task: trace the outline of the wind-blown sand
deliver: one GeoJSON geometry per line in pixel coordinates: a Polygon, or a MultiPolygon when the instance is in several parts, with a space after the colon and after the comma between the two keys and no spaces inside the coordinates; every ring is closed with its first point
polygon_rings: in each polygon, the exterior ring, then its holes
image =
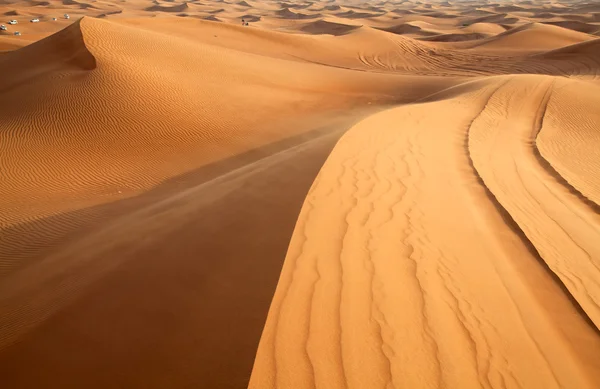
{"type": "Polygon", "coordinates": [[[93,2],[0,0],[7,30],[0,33],[0,383],[7,388],[551,388],[600,388],[600,107],[600,8],[590,3],[395,2],[163,1],[93,2]]]}

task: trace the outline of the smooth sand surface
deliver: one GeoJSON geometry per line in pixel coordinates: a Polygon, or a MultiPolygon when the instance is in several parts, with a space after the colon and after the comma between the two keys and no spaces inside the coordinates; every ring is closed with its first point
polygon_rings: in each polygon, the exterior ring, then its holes
{"type": "Polygon", "coordinates": [[[25,388],[600,388],[600,82],[600,5],[586,2],[318,1],[42,1],[0,0],[0,13],[8,31],[0,31],[0,388],[25,388]]]}

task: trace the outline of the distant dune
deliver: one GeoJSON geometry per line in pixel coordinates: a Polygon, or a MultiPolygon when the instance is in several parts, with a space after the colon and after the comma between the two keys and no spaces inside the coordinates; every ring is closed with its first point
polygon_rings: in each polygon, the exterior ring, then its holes
{"type": "Polygon", "coordinates": [[[586,34],[560,27],[544,24],[531,23],[511,29],[488,39],[480,43],[478,47],[489,49],[504,49],[513,48],[521,50],[550,50],[569,45],[582,42],[593,38],[586,34]]]}
{"type": "Polygon", "coordinates": [[[289,19],[307,19],[316,18],[322,15],[318,14],[313,14],[315,15],[309,14],[305,14],[298,12],[291,11],[289,8],[284,8],[280,10],[275,12],[276,15],[282,18],[289,19]]]}
{"type": "Polygon", "coordinates": [[[76,6],[79,8],[84,9],[92,8],[96,8],[96,7],[88,3],[83,3],[73,0],[62,0],[63,5],[76,6]]]}
{"type": "Polygon", "coordinates": [[[204,17],[204,20],[219,22],[220,22],[222,21],[213,15],[211,15],[209,16],[204,17]]]}
{"type": "Polygon", "coordinates": [[[320,20],[304,25],[301,29],[301,31],[311,34],[320,34],[339,35],[343,35],[348,33],[360,27],[358,26],[354,26],[337,23],[329,22],[324,20],[320,20]]]}
{"type": "Polygon", "coordinates": [[[169,6],[155,5],[147,8],[144,10],[151,12],[159,11],[160,12],[183,12],[189,9],[188,3],[182,3],[182,4],[173,6],[169,6]]]}
{"type": "Polygon", "coordinates": [[[389,32],[396,34],[405,34],[416,33],[422,30],[420,27],[409,24],[400,24],[395,26],[389,27],[380,28],[381,30],[389,32]]]}
{"type": "Polygon", "coordinates": [[[376,14],[361,12],[356,12],[352,10],[351,10],[344,12],[335,14],[336,17],[353,19],[366,18],[377,16],[376,14]]]}
{"type": "Polygon", "coordinates": [[[544,53],[539,56],[545,57],[549,57],[566,55],[575,56],[575,58],[580,59],[582,55],[588,56],[590,55],[600,59],[600,52],[598,51],[600,48],[600,39],[592,39],[583,42],[563,47],[550,51],[544,53]]]}
{"type": "Polygon", "coordinates": [[[575,21],[560,21],[556,22],[546,22],[546,24],[552,25],[572,30],[584,33],[590,34],[595,32],[599,30],[600,26],[581,22],[575,21]]]}
{"type": "Polygon", "coordinates": [[[261,18],[260,16],[252,15],[248,15],[250,14],[241,16],[241,19],[243,19],[248,22],[258,22],[262,19],[261,18]]]}
{"type": "Polygon", "coordinates": [[[486,35],[481,34],[477,33],[464,33],[462,34],[443,34],[425,37],[419,38],[419,39],[424,41],[441,42],[455,42],[476,40],[486,38],[486,35]]]}
{"type": "Polygon", "coordinates": [[[97,16],[99,18],[107,17],[108,16],[113,15],[117,15],[122,13],[124,11],[120,10],[114,10],[116,11],[112,11],[104,13],[103,13],[97,16]]]}

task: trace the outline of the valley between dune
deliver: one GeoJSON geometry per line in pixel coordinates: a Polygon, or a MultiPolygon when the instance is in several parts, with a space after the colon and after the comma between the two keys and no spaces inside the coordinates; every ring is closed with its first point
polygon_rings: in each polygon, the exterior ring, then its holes
{"type": "Polygon", "coordinates": [[[600,388],[600,7],[593,2],[311,1],[58,1],[0,0],[3,29],[0,35],[0,386],[12,389],[29,388],[557,388],[600,388]]]}

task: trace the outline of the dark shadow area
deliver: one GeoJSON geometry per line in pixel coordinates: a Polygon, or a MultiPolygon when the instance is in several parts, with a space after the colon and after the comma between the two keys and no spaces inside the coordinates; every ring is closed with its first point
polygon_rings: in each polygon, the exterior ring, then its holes
{"type": "MultiPolygon", "coordinates": [[[[22,241],[17,250],[33,250],[50,243],[56,250],[91,234],[105,223],[192,188],[188,194],[176,199],[174,206],[194,204],[176,226],[171,226],[168,233],[157,237],[139,235],[140,244],[123,250],[101,251],[93,261],[118,261],[117,268],[78,291],[75,298],[13,344],[0,351],[0,380],[6,388],[40,388],[246,388],[262,330],[296,220],[306,194],[319,170],[338,139],[361,115],[351,115],[333,124],[224,160],[170,180],[143,195],[94,208],[57,216],[2,232],[2,240],[22,241]],[[74,231],[53,242],[40,242],[38,235],[49,226],[69,226],[74,231]]],[[[34,255],[24,267],[13,269],[13,275],[32,266],[45,254],[42,249],[36,259],[34,255]]],[[[36,290],[40,295],[61,285],[36,290]]],[[[158,213],[156,222],[163,220],[158,213]]]]}

